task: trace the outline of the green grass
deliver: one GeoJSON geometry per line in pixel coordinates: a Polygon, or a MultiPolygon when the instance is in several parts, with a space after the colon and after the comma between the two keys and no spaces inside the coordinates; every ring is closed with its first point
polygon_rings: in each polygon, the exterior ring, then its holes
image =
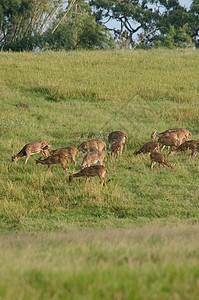
{"type": "MultiPolygon", "coordinates": [[[[0,168],[1,173],[0,212],[1,227],[3,231],[12,230],[51,230],[59,228],[65,230],[72,225],[77,228],[90,227],[102,228],[119,226],[129,226],[133,223],[176,222],[194,223],[198,221],[199,212],[198,201],[198,156],[194,161],[176,154],[168,159],[176,164],[175,171],[167,168],[151,172],[149,155],[134,156],[133,152],[150,139],[152,130],[162,131],[169,128],[182,127],[186,128],[193,134],[193,138],[198,138],[199,115],[198,102],[199,91],[198,80],[199,70],[198,51],[158,51],[73,52],[69,53],[0,53],[1,69],[1,138],[0,142],[1,152],[0,168]],[[16,165],[11,162],[12,153],[17,153],[26,143],[44,138],[55,148],[72,145],[77,146],[87,139],[100,138],[106,141],[109,131],[121,130],[126,132],[129,138],[128,148],[120,160],[108,160],[107,164],[111,181],[102,189],[98,179],[91,179],[87,186],[84,180],[78,178],[69,186],[68,177],[60,166],[53,166],[51,174],[47,174],[45,166],[35,164],[35,158],[40,155],[31,157],[28,163],[24,168],[24,158],[20,159],[16,165]]],[[[79,156],[77,168],[69,163],[68,168],[70,172],[77,172],[83,156],[79,156]]]]}
{"type": "MultiPolygon", "coordinates": [[[[151,132],[156,129],[160,132],[169,128],[183,127],[191,131],[193,139],[199,139],[199,52],[188,50],[154,50],[150,51],[130,51],[90,52],[0,53],[1,74],[0,79],[0,221],[0,258],[1,262],[0,277],[0,298],[5,299],[20,299],[188,299],[198,299],[197,283],[198,279],[198,231],[199,209],[198,177],[199,173],[198,154],[195,160],[176,154],[168,158],[171,163],[175,163],[175,169],[164,168],[151,170],[149,155],[134,156],[132,152],[150,140],[151,132]],[[69,172],[77,172],[82,161],[80,154],[77,166],[69,163],[67,175],[59,164],[52,167],[52,175],[46,172],[47,166],[36,165],[35,160],[40,154],[32,156],[25,167],[23,157],[14,165],[11,160],[12,154],[19,152],[26,143],[42,139],[49,141],[53,149],[68,146],[78,146],[87,139],[100,138],[107,142],[108,134],[114,130],[121,130],[127,133],[129,141],[121,159],[117,160],[109,158],[106,164],[110,174],[106,178],[111,180],[103,188],[98,178],[91,178],[86,185],[84,178],[76,179],[69,185],[68,180],[69,172]]],[[[169,151],[163,150],[166,157],[169,151]]]]}
{"type": "Polygon", "coordinates": [[[199,269],[198,260],[199,247],[198,240],[199,236],[198,226],[181,226],[177,227],[173,226],[146,226],[129,230],[109,230],[100,232],[92,231],[60,233],[33,235],[12,235],[0,237],[0,261],[1,265],[0,274],[0,293],[1,299],[17,299],[32,299],[151,299],[198,299],[198,291],[199,269]]]}

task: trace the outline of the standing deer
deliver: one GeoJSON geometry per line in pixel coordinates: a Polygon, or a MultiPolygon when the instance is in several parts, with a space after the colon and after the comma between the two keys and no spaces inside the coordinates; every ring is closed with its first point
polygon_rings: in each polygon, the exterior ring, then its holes
{"type": "Polygon", "coordinates": [[[174,165],[170,164],[164,156],[160,153],[156,152],[152,152],[150,155],[151,163],[151,170],[153,170],[153,167],[157,161],[159,165],[159,169],[160,169],[160,165],[162,164],[164,168],[165,166],[166,165],[172,169],[174,169],[174,165]]]}
{"type": "Polygon", "coordinates": [[[123,144],[121,140],[120,142],[116,142],[111,145],[111,156],[115,155],[118,159],[119,154],[121,157],[123,149],[123,144]]]}
{"type": "Polygon", "coordinates": [[[26,156],[25,163],[26,164],[30,156],[38,153],[42,152],[42,153],[45,158],[48,157],[47,150],[49,149],[50,145],[49,143],[43,140],[39,140],[31,143],[26,144],[22,149],[17,155],[13,155],[12,157],[12,161],[16,163],[21,157],[26,156]]]}
{"type": "Polygon", "coordinates": [[[102,164],[104,167],[103,161],[106,160],[107,160],[106,155],[104,152],[100,151],[96,151],[86,155],[83,160],[82,164],[80,168],[83,169],[86,167],[88,167],[92,164],[97,164],[95,163],[99,162],[101,166],[102,164]]]}
{"type": "Polygon", "coordinates": [[[118,131],[114,131],[112,132],[108,135],[108,139],[109,147],[110,149],[111,144],[115,142],[122,142],[125,148],[126,148],[126,146],[125,142],[128,141],[128,137],[127,136],[124,132],[118,131]]]}
{"type": "Polygon", "coordinates": [[[78,147],[78,151],[82,151],[83,153],[88,152],[94,151],[98,150],[101,151],[105,148],[106,151],[106,143],[104,141],[100,140],[89,140],[84,142],[78,147]]]}
{"type": "Polygon", "coordinates": [[[170,151],[169,155],[171,155],[175,153],[179,152],[183,153],[184,151],[185,156],[187,155],[187,151],[190,150],[192,151],[190,155],[188,156],[191,157],[195,158],[197,154],[197,151],[199,151],[199,142],[194,140],[188,140],[190,141],[186,141],[175,149],[170,151]]]}
{"type": "Polygon", "coordinates": [[[177,139],[173,136],[168,135],[164,135],[158,138],[158,143],[162,146],[160,147],[162,152],[162,150],[163,150],[165,146],[168,146],[168,149],[170,146],[172,150],[174,146],[175,147],[176,147],[180,145],[180,143],[178,139],[177,139]]]}
{"type": "Polygon", "coordinates": [[[53,164],[61,164],[64,170],[67,171],[67,167],[65,165],[67,161],[68,164],[68,160],[67,156],[63,155],[53,155],[48,157],[43,160],[41,160],[41,157],[36,160],[36,164],[39,164],[37,163],[48,165],[48,169],[46,170],[51,171],[51,168],[53,164]]]}
{"type": "Polygon", "coordinates": [[[134,155],[137,155],[141,153],[145,154],[146,153],[150,152],[159,151],[159,144],[158,142],[150,141],[152,142],[148,142],[143,145],[139,150],[134,151],[134,155]]]}
{"type": "Polygon", "coordinates": [[[70,174],[69,179],[69,183],[71,183],[73,179],[73,178],[78,177],[85,177],[87,182],[89,177],[93,177],[97,176],[102,180],[102,184],[106,183],[105,182],[105,176],[106,172],[108,175],[109,173],[106,167],[101,165],[95,165],[97,166],[92,166],[84,168],[84,169],[79,172],[74,174],[70,174]]]}
{"type": "Polygon", "coordinates": [[[64,155],[71,158],[71,163],[74,162],[75,164],[75,166],[77,162],[75,158],[76,154],[78,157],[79,153],[79,152],[77,148],[72,146],[68,146],[70,147],[61,148],[55,149],[57,150],[52,150],[51,146],[50,148],[49,146],[49,149],[48,149],[51,155],[64,155]]]}

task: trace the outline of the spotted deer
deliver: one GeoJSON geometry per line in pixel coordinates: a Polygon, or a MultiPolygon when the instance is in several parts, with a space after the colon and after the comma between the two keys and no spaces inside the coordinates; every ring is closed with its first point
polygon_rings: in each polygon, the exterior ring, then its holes
{"type": "Polygon", "coordinates": [[[119,154],[121,157],[123,149],[123,145],[122,141],[119,142],[114,142],[111,146],[111,156],[115,155],[118,159],[119,154]]]}
{"type": "Polygon", "coordinates": [[[180,144],[179,140],[174,137],[175,136],[164,135],[158,138],[158,142],[160,146],[161,151],[163,150],[165,146],[168,146],[168,149],[170,146],[172,150],[175,147],[179,146],[180,144]]]}
{"type": "Polygon", "coordinates": [[[156,137],[161,137],[166,135],[167,136],[171,136],[178,139],[181,145],[183,139],[184,140],[185,140],[189,138],[189,134],[191,137],[191,133],[187,130],[183,128],[177,128],[175,129],[169,129],[163,132],[159,133],[156,132],[158,131],[153,131],[151,135],[151,140],[152,138],[153,142],[156,137]]]}
{"type": "Polygon", "coordinates": [[[42,152],[42,153],[45,158],[49,156],[48,155],[47,150],[49,149],[50,145],[49,143],[43,140],[39,140],[31,143],[26,144],[20,151],[17,155],[13,155],[12,157],[12,161],[16,163],[21,157],[26,156],[25,163],[26,164],[31,155],[33,155],[42,152]]]}
{"type": "Polygon", "coordinates": [[[150,141],[152,142],[148,142],[143,145],[139,150],[134,151],[134,155],[137,155],[141,153],[145,154],[146,153],[157,151],[159,151],[159,144],[158,142],[150,141]]]}
{"type": "Polygon", "coordinates": [[[185,156],[187,155],[187,151],[190,150],[192,151],[190,155],[188,156],[194,158],[195,158],[197,154],[197,151],[199,151],[199,141],[192,140],[186,141],[175,149],[171,150],[169,154],[169,155],[173,155],[174,153],[181,152],[182,155],[183,151],[185,156]]]}
{"type": "Polygon", "coordinates": [[[70,174],[69,179],[69,183],[71,183],[73,179],[73,178],[78,177],[85,177],[87,182],[89,177],[93,177],[98,176],[101,180],[103,185],[105,182],[105,176],[106,172],[108,175],[109,173],[106,167],[101,165],[95,165],[97,166],[92,166],[84,168],[84,169],[79,172],[74,174],[70,174]]]}
{"type": "Polygon", "coordinates": [[[48,157],[43,160],[41,160],[41,157],[36,160],[36,164],[39,164],[37,163],[48,165],[48,169],[46,170],[51,171],[51,169],[52,165],[57,164],[61,164],[64,170],[67,171],[66,162],[68,163],[68,159],[67,156],[63,155],[53,155],[48,157]]]}
{"type": "Polygon", "coordinates": [[[49,149],[48,149],[51,155],[64,155],[71,158],[71,163],[74,162],[76,166],[76,164],[77,162],[75,157],[79,155],[79,152],[77,148],[72,146],[68,146],[70,147],[61,148],[55,149],[57,150],[52,150],[51,146],[50,148],[49,146],[49,149]]]}
{"type": "Polygon", "coordinates": [[[104,141],[100,140],[96,140],[98,139],[94,140],[90,140],[83,142],[78,148],[79,153],[81,150],[84,153],[88,152],[97,151],[95,150],[102,151],[104,148],[106,151],[106,143],[104,141]]]}
{"type": "Polygon", "coordinates": [[[86,167],[88,167],[92,164],[97,164],[95,163],[99,162],[101,166],[102,165],[104,166],[103,160],[107,160],[106,155],[104,152],[100,151],[96,151],[86,155],[83,160],[82,164],[80,168],[83,169],[86,167]]]}
{"type": "Polygon", "coordinates": [[[159,170],[160,168],[161,163],[162,164],[164,168],[165,166],[166,165],[172,169],[174,169],[174,165],[170,164],[165,157],[165,155],[164,157],[161,153],[157,152],[153,152],[150,154],[151,164],[151,170],[153,170],[153,167],[157,161],[158,165],[159,163],[159,170]]]}
{"type": "Polygon", "coordinates": [[[110,148],[112,143],[117,142],[122,142],[125,148],[126,148],[126,146],[125,142],[128,141],[128,137],[127,136],[124,132],[120,131],[115,131],[111,132],[108,136],[109,150],[110,148]]]}

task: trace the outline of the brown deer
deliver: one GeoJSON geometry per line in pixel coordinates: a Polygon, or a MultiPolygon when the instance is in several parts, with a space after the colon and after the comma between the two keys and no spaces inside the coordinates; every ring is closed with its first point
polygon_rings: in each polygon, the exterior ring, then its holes
{"type": "Polygon", "coordinates": [[[123,149],[123,144],[121,140],[120,142],[116,142],[111,145],[111,156],[115,155],[118,159],[119,154],[121,157],[123,149]]]}
{"type": "Polygon", "coordinates": [[[106,143],[104,141],[100,140],[96,140],[98,139],[94,140],[89,140],[82,143],[78,148],[79,153],[81,150],[83,153],[88,152],[97,151],[95,150],[101,151],[105,148],[106,151],[106,143]]]}
{"type": "Polygon", "coordinates": [[[71,158],[71,163],[74,162],[75,164],[75,166],[77,162],[75,158],[76,154],[78,157],[79,153],[79,152],[77,148],[72,146],[68,146],[70,147],[61,148],[55,149],[57,150],[52,150],[51,146],[50,148],[49,146],[49,149],[48,149],[51,155],[64,155],[71,158]]]}
{"type": "Polygon", "coordinates": [[[40,163],[43,164],[48,165],[48,169],[46,170],[51,171],[51,168],[53,164],[61,164],[64,170],[67,171],[67,167],[65,165],[67,161],[68,164],[68,160],[67,156],[63,155],[53,155],[48,157],[43,160],[41,160],[41,157],[36,160],[36,164],[40,163]]]}
{"type": "Polygon", "coordinates": [[[25,163],[26,164],[28,160],[31,155],[36,154],[42,152],[42,153],[45,158],[48,157],[47,149],[49,149],[50,145],[49,143],[43,140],[39,140],[31,143],[26,144],[22,149],[17,155],[13,155],[12,157],[12,161],[16,163],[21,157],[26,156],[25,163]]]}
{"type": "Polygon", "coordinates": [[[124,132],[118,131],[114,131],[112,132],[108,135],[108,139],[109,147],[110,148],[112,143],[116,142],[120,142],[121,141],[126,149],[126,145],[125,142],[128,141],[128,137],[127,136],[124,132]]]}
{"type": "Polygon", "coordinates": [[[134,155],[137,155],[141,153],[145,154],[146,153],[150,152],[159,151],[159,144],[158,142],[150,141],[152,142],[148,142],[143,145],[139,150],[134,151],[134,155]]]}
{"type": "Polygon", "coordinates": [[[88,167],[92,164],[97,164],[95,163],[99,162],[101,166],[102,165],[104,166],[103,160],[107,160],[106,155],[104,152],[100,151],[96,151],[86,155],[83,160],[82,164],[80,168],[83,169],[86,167],[88,167]]]}
{"type": "Polygon", "coordinates": [[[180,144],[179,140],[174,137],[175,136],[164,135],[158,138],[158,140],[159,146],[160,144],[161,151],[163,150],[165,146],[171,147],[172,150],[174,146],[175,147],[176,147],[180,145],[180,144]]]}
{"type": "Polygon", "coordinates": [[[101,165],[95,165],[97,166],[92,166],[84,168],[84,169],[79,172],[74,174],[70,174],[69,179],[69,183],[71,183],[73,179],[73,178],[78,177],[85,177],[87,182],[89,177],[93,177],[97,176],[102,180],[102,184],[106,183],[105,182],[105,176],[106,172],[108,175],[109,173],[106,167],[101,165]]]}
{"type": "Polygon", "coordinates": [[[174,169],[174,165],[170,164],[165,157],[165,155],[164,157],[161,153],[157,152],[153,152],[150,154],[151,164],[151,170],[153,170],[153,167],[157,161],[159,165],[159,170],[160,168],[161,163],[162,164],[164,168],[165,166],[166,165],[172,169],[174,169]]]}
{"type": "Polygon", "coordinates": [[[197,154],[197,151],[199,151],[199,142],[194,140],[188,140],[190,141],[186,141],[175,149],[170,151],[169,155],[171,155],[178,152],[184,153],[185,157],[187,155],[187,151],[190,150],[192,151],[190,155],[188,156],[191,157],[195,158],[197,154]]]}
{"type": "Polygon", "coordinates": [[[152,138],[153,142],[156,137],[161,137],[165,135],[172,135],[174,137],[179,139],[179,140],[181,144],[183,139],[188,139],[190,134],[191,137],[191,133],[187,130],[183,128],[177,128],[175,129],[169,129],[163,132],[159,133],[156,132],[158,131],[153,131],[151,135],[151,140],[152,138]]]}

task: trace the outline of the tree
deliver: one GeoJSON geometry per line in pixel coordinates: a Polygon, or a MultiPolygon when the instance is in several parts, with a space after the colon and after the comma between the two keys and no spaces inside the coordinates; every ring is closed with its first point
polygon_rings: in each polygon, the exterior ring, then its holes
{"type": "Polygon", "coordinates": [[[2,0],[0,6],[0,49],[6,50],[10,49],[14,51],[27,50],[32,50],[34,47],[34,43],[36,46],[41,39],[40,37],[44,28],[55,14],[58,8],[60,8],[63,3],[63,0],[2,0]]]}
{"type": "Polygon", "coordinates": [[[118,21],[120,25],[120,29],[111,29],[114,33],[115,38],[117,39],[121,47],[125,47],[128,46],[133,47],[136,41],[136,37],[140,30],[147,31],[145,30],[151,31],[154,27],[154,21],[156,18],[157,12],[155,12],[147,6],[147,1],[145,0],[141,1],[137,0],[119,0],[115,1],[113,0],[109,1],[103,0],[92,0],[89,2],[95,13],[96,21],[102,24],[106,25],[110,20],[114,20],[118,21]]]}
{"type": "Polygon", "coordinates": [[[120,24],[120,29],[113,29],[115,39],[117,40],[120,46],[133,48],[137,47],[144,48],[148,48],[156,46],[185,47],[192,46],[193,42],[198,43],[199,20],[198,16],[199,12],[199,0],[194,0],[190,9],[183,7],[178,0],[114,0],[109,1],[103,0],[92,0],[89,2],[95,13],[96,21],[105,26],[111,20],[117,20],[120,24]]]}
{"type": "Polygon", "coordinates": [[[84,0],[79,0],[76,4],[70,11],[65,20],[61,24],[60,21],[64,14],[64,12],[60,14],[57,20],[52,25],[48,30],[45,35],[45,39],[48,45],[48,49],[57,50],[63,49],[67,50],[76,49],[105,49],[114,47],[114,42],[113,38],[109,32],[103,26],[96,22],[94,16],[91,15],[92,12],[90,7],[84,0]],[[56,23],[60,24],[54,32],[52,28],[56,28],[56,23]]]}

